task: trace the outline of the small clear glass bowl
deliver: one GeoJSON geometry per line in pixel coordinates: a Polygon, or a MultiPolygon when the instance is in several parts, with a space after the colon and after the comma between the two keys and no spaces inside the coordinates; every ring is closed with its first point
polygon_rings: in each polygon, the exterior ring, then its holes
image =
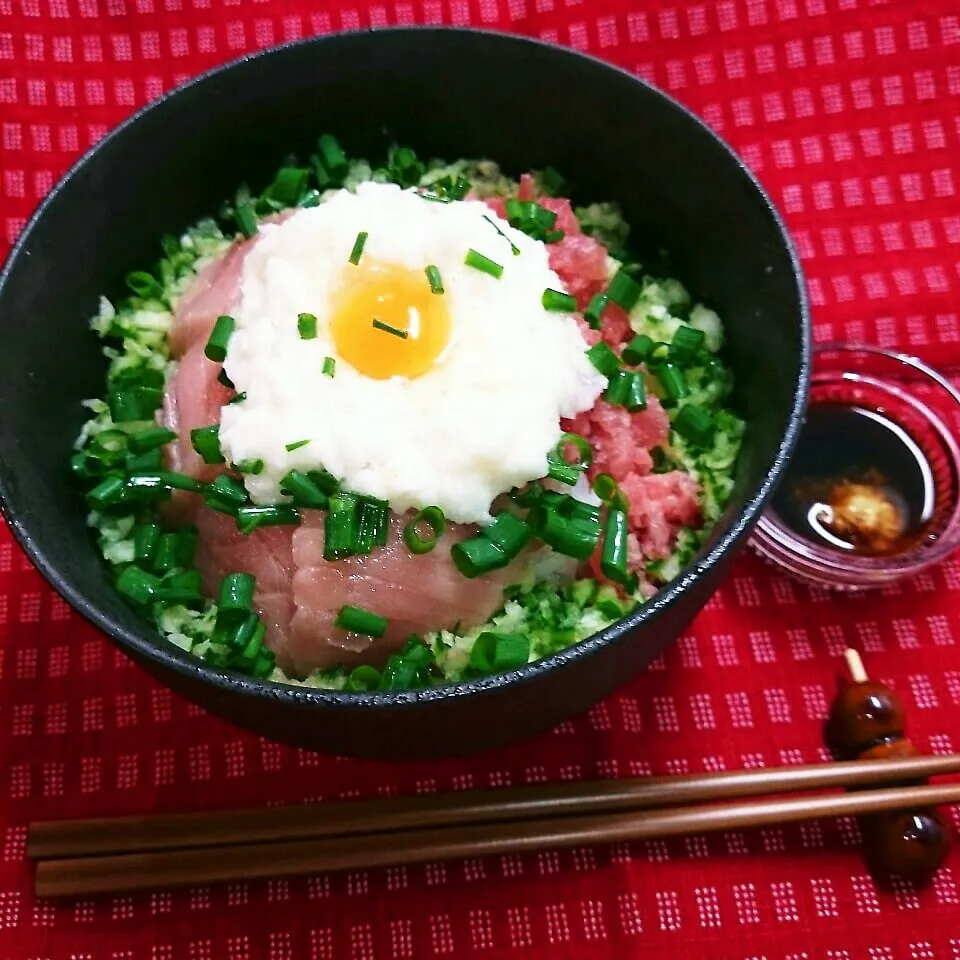
{"type": "MultiPolygon", "coordinates": [[[[862,556],[808,540],[785,525],[774,509],[768,509],[758,523],[749,544],[762,558],[804,582],[835,590],[855,591],[882,587],[942,561],[960,547],[960,449],[954,436],[960,424],[960,393],[942,375],[915,357],[879,348],[831,343],[815,348],[809,403],[839,402],[876,410],[902,428],[922,451],[932,470],[935,506],[925,537],[898,552],[881,556],[862,556]]],[[[789,464],[781,483],[790,482],[789,464]]]]}

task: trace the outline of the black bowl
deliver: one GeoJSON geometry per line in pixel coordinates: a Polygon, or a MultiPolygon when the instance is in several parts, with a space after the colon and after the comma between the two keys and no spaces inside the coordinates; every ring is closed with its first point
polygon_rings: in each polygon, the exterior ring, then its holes
{"type": "Polygon", "coordinates": [[[0,410],[0,495],[10,526],[29,556],[63,597],[149,672],[185,697],[247,729],[287,743],[347,755],[397,759],[461,754],[526,737],[591,706],[649,663],[687,626],[712,593],[775,486],[801,422],[808,378],[809,324],[799,265],[775,209],[742,163],[713,133],[679,105],[627,73],[581,54],[520,38],[467,30],[414,28],[343,34],[295,43],[234,62],[192,81],[138,113],[91,149],[54,189],[28,225],[0,275],[0,410]],[[630,617],[569,650],[505,675],[430,690],[348,695],[269,684],[215,670],[166,642],[115,594],[84,521],[85,510],[66,463],[83,418],[80,399],[101,395],[105,368],[98,341],[86,327],[101,294],[119,294],[126,271],[155,261],[159,238],[218,210],[240,182],[265,183],[288,152],[309,153],[318,132],[334,132],[353,156],[378,156],[393,139],[412,146],[423,156],[492,157],[513,174],[553,164],[575,185],[575,199],[616,199],[622,204],[635,240],[670,249],[674,271],[701,299],[719,309],[727,327],[727,355],[737,377],[735,403],[748,425],[732,498],[708,545],[683,574],[630,617]]]}

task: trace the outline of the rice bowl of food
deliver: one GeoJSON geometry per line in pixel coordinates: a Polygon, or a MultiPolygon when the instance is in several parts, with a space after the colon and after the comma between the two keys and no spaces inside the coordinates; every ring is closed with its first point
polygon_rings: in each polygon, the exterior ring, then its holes
{"type": "MultiPolygon", "coordinates": [[[[808,324],[796,264],[777,217],[741,164],[687,113],[640,82],[588,58],[515,38],[444,29],[344,35],[282,48],[216,71],[144,111],[84,158],[38,213],[5,269],[0,304],[35,310],[40,293],[28,254],[58,217],[80,216],[86,191],[125,168],[102,226],[137,239],[127,246],[108,239],[91,275],[66,279],[91,309],[68,320],[84,369],[48,358],[43,379],[62,395],[74,435],[61,447],[54,500],[69,515],[70,557],[30,515],[40,488],[23,480],[55,451],[26,455],[14,424],[30,414],[30,382],[9,391],[2,483],[5,510],[30,555],[64,595],[164,681],[239,723],[290,742],[364,756],[438,755],[476,749],[542,729],[592,702],[653,657],[707,599],[711,579],[768,494],[792,441],[806,385],[808,324]],[[430,73],[442,68],[471,90],[498,64],[500,84],[539,82],[529,55],[577,88],[583,70],[620,100],[635,95],[652,132],[679,123],[695,154],[688,167],[711,166],[719,197],[698,186],[703,224],[736,211],[726,222],[750,249],[730,254],[715,238],[688,255],[694,210],[677,169],[675,191],[659,197],[656,183],[629,192],[556,131],[549,106],[539,119],[480,116],[466,134],[431,112],[414,120],[403,104],[437,97],[430,73]],[[151,174],[124,164],[164,148],[181,155],[161,190],[171,207],[130,218],[129,206],[151,174]],[[199,113],[228,90],[247,98],[240,132],[221,122],[194,147],[199,113]],[[376,116],[362,122],[317,103],[312,92],[360,85],[376,116]],[[376,82],[416,51],[424,65],[404,73],[405,99],[376,82]],[[760,348],[775,351],[773,378],[750,367],[760,348]],[[210,171],[210,153],[227,156],[239,176],[210,171]],[[230,141],[259,137],[243,164],[230,141]],[[439,722],[462,731],[443,743],[429,733],[439,722]],[[725,292],[733,268],[752,292],[725,292]],[[529,137],[519,155],[509,129],[515,122],[529,137]],[[748,329],[777,312],[779,331],[748,329]]],[[[596,144],[603,119],[589,114],[592,92],[581,98],[585,139],[596,144]]],[[[24,356],[10,368],[37,370],[37,360],[24,356]]],[[[43,315],[63,315],[66,303],[42,306],[43,315]]]]}

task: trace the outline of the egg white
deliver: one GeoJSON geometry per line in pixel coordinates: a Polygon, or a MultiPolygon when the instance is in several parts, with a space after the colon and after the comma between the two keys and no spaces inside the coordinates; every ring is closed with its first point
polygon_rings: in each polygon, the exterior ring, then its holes
{"type": "Polygon", "coordinates": [[[573,316],[544,310],[541,300],[545,288],[565,289],[549,266],[546,246],[513,229],[480,201],[430,202],[395,185],[362,183],[355,192],[339,191],[318,207],[300,210],[280,224],[261,225],[261,237],[245,258],[236,323],[225,364],[226,374],[247,399],[223,409],[220,436],[223,452],[232,463],[258,457],[266,465],[261,475],[244,477],[251,498],[260,504],[281,501],[280,480],[290,469],[326,468],[352,490],[387,500],[396,512],[436,503],[455,522],[487,522],[495,496],[547,473],[547,456],[562,436],[559,421],[592,407],[606,383],[585,356],[587,345],[573,316]],[[358,232],[368,232],[363,258],[403,266],[422,275],[428,263],[440,269],[451,320],[450,341],[432,368],[420,377],[379,380],[366,377],[337,355],[330,332],[332,297],[356,268],[347,261],[358,232]],[[471,247],[505,267],[499,280],[463,263],[471,247]],[[296,318],[303,311],[317,316],[317,338],[302,340],[296,318]],[[338,360],[333,379],[320,374],[326,356],[338,360]],[[291,452],[284,447],[302,439],[310,442],[291,452]]]}

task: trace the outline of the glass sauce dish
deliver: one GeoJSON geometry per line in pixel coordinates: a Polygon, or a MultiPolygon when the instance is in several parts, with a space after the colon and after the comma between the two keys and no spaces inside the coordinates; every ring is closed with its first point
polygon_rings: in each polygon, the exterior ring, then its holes
{"type": "Polygon", "coordinates": [[[945,377],[915,357],[878,348],[827,344],[815,349],[807,416],[791,460],[767,511],[761,518],[749,543],[760,556],[796,577],[817,586],[848,591],[881,587],[942,561],[960,547],[960,449],[955,438],[960,422],[960,394],[945,377]]]}

